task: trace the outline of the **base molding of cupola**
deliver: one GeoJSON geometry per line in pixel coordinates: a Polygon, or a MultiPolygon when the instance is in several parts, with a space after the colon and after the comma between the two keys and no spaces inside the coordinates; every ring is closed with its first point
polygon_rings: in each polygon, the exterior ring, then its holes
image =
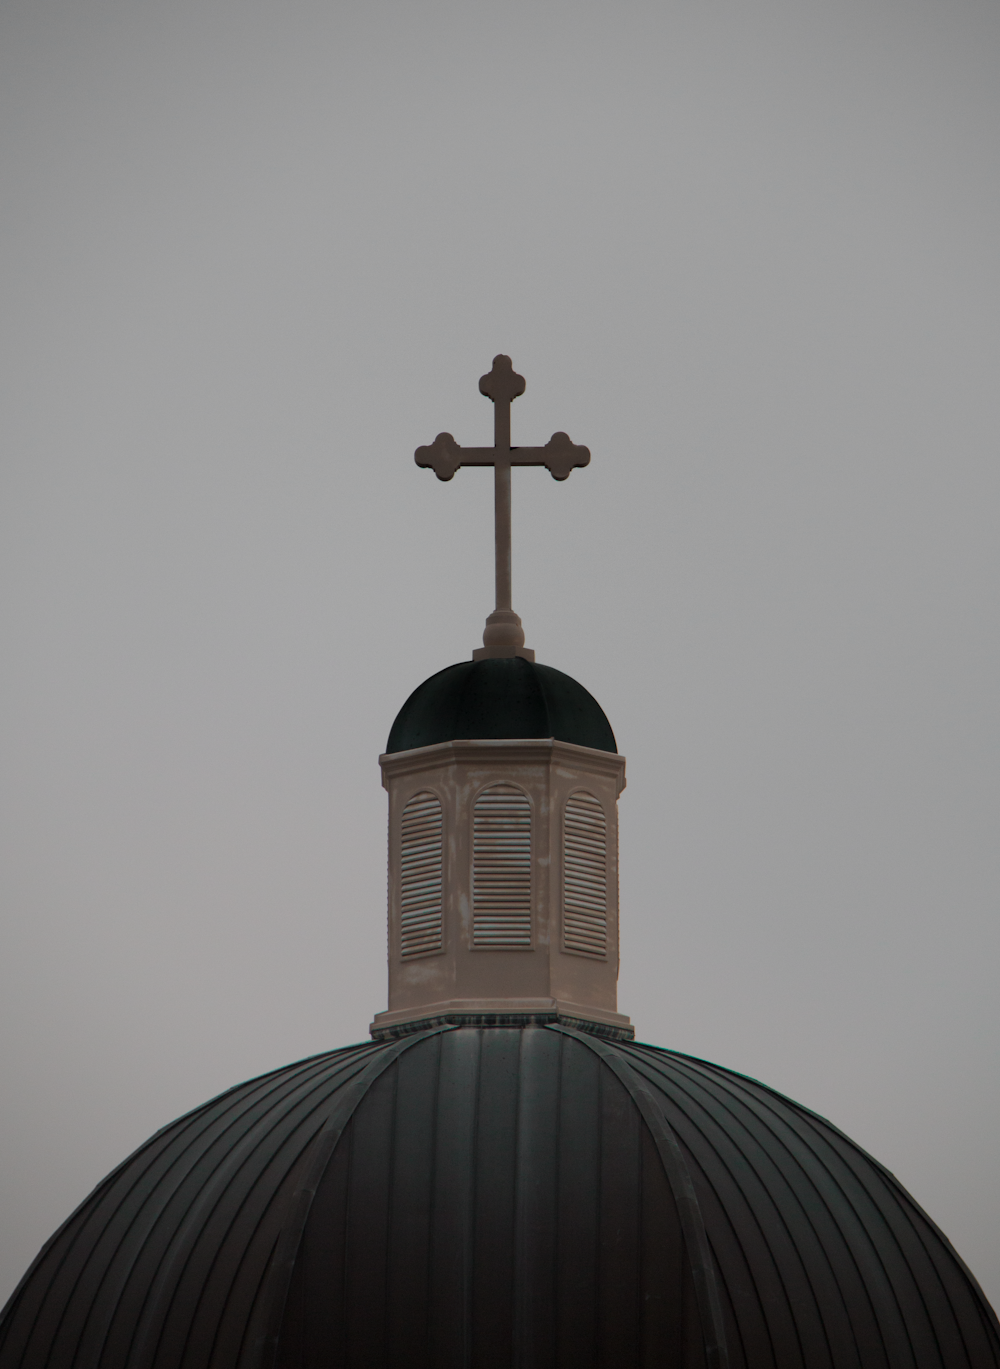
{"type": "Polygon", "coordinates": [[[454,1000],[424,1005],[416,1012],[401,1010],[377,1014],[369,1029],[373,1040],[388,1040],[444,1025],[514,1028],[557,1023],[612,1040],[632,1041],[635,1034],[629,1018],[625,1015],[563,1000],[542,998],[532,999],[480,999],[454,1000]]]}

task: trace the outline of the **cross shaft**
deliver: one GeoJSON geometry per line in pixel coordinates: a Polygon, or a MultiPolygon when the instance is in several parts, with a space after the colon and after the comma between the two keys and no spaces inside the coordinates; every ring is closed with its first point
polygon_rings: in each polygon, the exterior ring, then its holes
{"type": "Polygon", "coordinates": [[[514,399],[524,393],[526,381],[514,372],[510,358],[501,354],[494,358],[491,371],[479,379],[479,391],[494,403],[494,447],[461,447],[448,432],[439,433],[432,444],[416,448],[415,461],[418,466],[433,469],[439,480],[449,481],[460,467],[493,465],[495,498],[495,565],[496,607],[487,621],[483,648],[474,652],[474,656],[522,654],[534,658],[525,648],[519,617],[512,610],[511,577],[511,466],[545,466],[556,480],[565,480],[573,468],[586,466],[590,460],[589,448],[573,444],[565,432],[556,432],[544,447],[511,447],[510,406],[514,399]]]}

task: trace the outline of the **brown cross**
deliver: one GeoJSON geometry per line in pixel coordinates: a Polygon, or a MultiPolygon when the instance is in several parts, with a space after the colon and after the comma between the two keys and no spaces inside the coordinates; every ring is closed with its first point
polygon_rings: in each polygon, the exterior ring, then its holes
{"type": "Polygon", "coordinates": [[[494,358],[491,371],[479,380],[479,390],[494,403],[494,446],[489,448],[460,447],[450,433],[440,433],[431,445],[417,448],[414,458],[418,466],[433,469],[440,481],[450,480],[462,465],[493,465],[495,473],[495,541],[496,611],[488,620],[484,640],[487,649],[475,652],[473,656],[522,654],[534,656],[524,650],[520,620],[511,609],[511,529],[510,474],[512,466],[545,466],[556,480],[565,480],[573,468],[586,466],[590,460],[589,448],[572,443],[566,432],[556,432],[544,447],[510,447],[510,407],[513,400],[525,392],[525,379],[513,371],[511,359],[503,354],[494,358]]]}

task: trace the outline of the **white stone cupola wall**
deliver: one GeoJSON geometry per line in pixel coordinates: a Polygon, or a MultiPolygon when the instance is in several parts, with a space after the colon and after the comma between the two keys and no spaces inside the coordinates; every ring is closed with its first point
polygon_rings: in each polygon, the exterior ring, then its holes
{"type": "Polygon", "coordinates": [[[382,755],[380,763],[389,801],[388,1010],[376,1016],[370,1031],[378,1039],[443,1022],[492,1024],[563,1020],[617,1038],[632,1038],[630,1020],[617,1011],[618,943],[618,798],[624,786],[624,756],[550,739],[455,741],[382,755]]]}

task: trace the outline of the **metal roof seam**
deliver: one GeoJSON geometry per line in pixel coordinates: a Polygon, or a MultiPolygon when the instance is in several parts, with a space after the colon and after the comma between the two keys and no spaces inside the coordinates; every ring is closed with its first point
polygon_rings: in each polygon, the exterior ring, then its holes
{"type": "MultiPolygon", "coordinates": [[[[977,1308],[987,1307],[987,1326],[993,1313],[974,1280],[945,1237],[886,1168],[877,1162],[826,1119],[767,1086],[729,1070],[685,1057],[683,1064],[696,1064],[698,1077],[708,1077],[732,1094],[737,1083],[756,1104],[778,1118],[811,1154],[822,1171],[826,1173],[855,1217],[855,1227],[881,1266],[898,1316],[898,1323],[915,1363],[918,1357],[912,1334],[912,1315],[901,1306],[898,1276],[893,1276],[872,1234],[872,1223],[859,1210],[856,1202],[816,1146],[826,1147],[849,1174],[881,1221],[881,1226],[888,1237],[923,1312],[926,1330],[936,1344],[940,1363],[949,1365],[953,1357],[941,1342],[942,1324],[927,1302],[926,1278],[919,1277],[910,1254],[901,1242],[900,1221],[910,1238],[925,1250],[929,1271],[944,1247],[949,1252],[949,1272],[952,1264],[962,1269],[977,1308]],[[929,1246],[918,1227],[906,1213],[907,1206],[918,1213],[938,1242],[937,1248],[929,1246]],[[872,1184],[876,1176],[883,1188],[879,1189],[872,1184]],[[890,1193],[894,1201],[888,1206],[885,1200],[890,1193]]],[[[948,1305],[949,1317],[965,1351],[968,1362],[973,1362],[967,1335],[967,1322],[935,1272],[934,1279],[948,1305]]],[[[995,1333],[991,1343],[991,1354],[997,1360],[995,1333]]],[[[848,1243],[856,1267],[857,1252],[848,1243]]],[[[866,1291],[870,1285],[859,1268],[866,1291]]]]}
{"type": "MultiPolygon", "coordinates": [[[[560,1034],[558,1038],[558,1052],[556,1070],[558,1082],[555,1103],[555,1120],[556,1134],[561,1136],[563,1116],[563,1076],[565,1064],[565,1037],[560,1034]]],[[[556,1146],[554,1168],[555,1192],[559,1194],[562,1177],[562,1154],[561,1147],[556,1146]]],[[[561,1364],[560,1349],[560,1322],[556,1320],[554,1340],[557,1360],[561,1364]]]]}
{"type": "Polygon", "coordinates": [[[389,1281],[393,1198],[395,1187],[395,1164],[397,1152],[398,1081],[398,1056],[388,1072],[392,1074],[392,1089],[391,1120],[389,1130],[388,1175],[387,1192],[388,1228],[389,1237],[386,1241],[383,1256],[382,1282],[385,1307],[389,1306],[390,1285],[389,1281]]]}
{"type": "MultiPolygon", "coordinates": [[[[106,1214],[102,1225],[92,1240],[90,1253],[87,1257],[88,1262],[93,1252],[104,1239],[117,1217],[121,1215],[127,1199],[141,1184],[142,1179],[148,1176],[149,1170],[153,1168],[157,1159],[162,1159],[168,1149],[167,1145],[154,1160],[128,1187],[125,1194],[115,1198],[114,1206],[106,1214]]],[[[74,1279],[73,1290],[67,1298],[65,1305],[52,1334],[44,1363],[48,1365],[66,1319],[74,1310],[74,1301],[77,1287],[87,1272],[87,1262],[81,1264],[74,1279]]],[[[84,1313],[84,1319],[73,1345],[77,1348],[86,1334],[88,1325],[95,1310],[100,1289],[105,1284],[113,1266],[114,1255],[110,1263],[106,1268],[93,1298],[88,1300],[84,1313]]],[[[115,1245],[115,1253],[121,1247],[130,1229],[138,1218],[138,1214],[134,1214],[127,1224],[124,1232],[115,1245]]],[[[179,1130],[178,1137],[192,1130],[193,1114],[188,1114],[185,1119],[190,1124],[179,1130]]],[[[100,1211],[99,1205],[95,1205],[86,1220],[96,1219],[100,1211]]],[[[182,1154],[191,1148],[191,1140],[189,1136],[182,1154]]],[[[229,1090],[227,1096],[231,1095],[237,1090],[229,1090]]],[[[69,1254],[76,1243],[75,1236],[69,1254]]],[[[170,1129],[166,1128],[161,1130],[161,1135],[170,1129]]],[[[156,1184],[157,1188],[162,1180],[162,1175],[156,1184]]],[[[142,1201],[144,1206],[151,1195],[142,1201]]],[[[109,1192],[101,1197],[112,1197],[109,1192]]],[[[143,1147],[135,1154],[140,1154],[143,1147]]],[[[168,1168],[176,1162],[176,1158],[168,1168]]]]}
{"type": "MultiPolygon", "coordinates": [[[[268,1096],[281,1092],[277,1076],[282,1075],[283,1071],[274,1071],[240,1086],[246,1091],[239,1100],[233,1099],[233,1105],[214,1117],[208,1116],[197,1137],[201,1140],[211,1128],[228,1118],[211,1143],[214,1146],[255,1108],[263,1106],[268,1096]],[[261,1097],[256,1087],[263,1080],[272,1081],[272,1086],[261,1097]],[[241,1110],[240,1103],[247,1104],[241,1110]]],[[[191,1156],[194,1138],[189,1137],[183,1149],[176,1154],[157,1181],[155,1189],[149,1193],[131,1219],[121,1239],[122,1244],[128,1233],[138,1222],[154,1193],[160,1190],[159,1211],[161,1216],[179,1191],[180,1184],[167,1193],[162,1193],[162,1186],[171,1170],[176,1168],[186,1156],[191,1158],[191,1165],[182,1179],[181,1184],[193,1174],[205,1154],[203,1150],[191,1156]]],[[[284,1078],[280,1082],[285,1085],[284,1096],[280,1101],[287,1104],[289,1095],[308,1083],[313,1085],[313,1091],[329,1080],[325,1077],[332,1062],[327,1058],[313,1057],[310,1063],[317,1062],[310,1071],[296,1069],[292,1079],[284,1078]]],[[[122,1285],[116,1305],[109,1314],[103,1345],[111,1332],[121,1299],[150,1237],[155,1229],[157,1219],[152,1220],[133,1259],[130,1271],[122,1285]]],[[[146,1292],[133,1334],[129,1339],[130,1350],[143,1319],[144,1311],[156,1286],[154,1282],[146,1292]]],[[[261,1132],[266,1119],[271,1118],[277,1103],[272,1100],[255,1125],[255,1130],[261,1132]]],[[[206,1104],[206,1110],[210,1109],[223,1098],[231,1098],[238,1090],[231,1090],[206,1104]]],[[[213,1172],[217,1173],[231,1155],[231,1150],[221,1154],[213,1172]]],[[[207,1184],[203,1181],[193,1195],[188,1211],[207,1184]]],[[[347,1051],[338,1051],[335,1055],[343,1060],[347,1051]]],[[[198,1114],[196,1110],[187,1116],[193,1118],[198,1114]]],[[[120,1203],[117,1211],[125,1204],[120,1203]]],[[[348,1062],[344,1060],[345,1069],[348,1062]]],[[[133,1185],[131,1191],[138,1185],[133,1185]]]]}
{"type": "Polygon", "coordinates": [[[244,1326],[236,1359],[237,1366],[243,1365],[253,1354],[252,1348],[248,1348],[248,1343],[254,1330],[260,1325],[262,1299],[266,1296],[265,1289],[268,1273],[274,1258],[281,1236],[279,1232],[272,1245],[270,1254],[264,1265],[256,1287],[250,1313],[244,1326]]]}
{"type": "MultiPolygon", "coordinates": [[[[209,1364],[213,1360],[215,1348],[223,1331],[236,1287],[252,1251],[254,1238],[264,1225],[283,1193],[287,1179],[310,1148],[318,1132],[314,1131],[299,1144],[295,1159],[282,1165],[278,1181],[253,1222],[250,1235],[246,1238],[229,1278],[228,1285],[215,1325],[208,1360],[209,1364]]],[[[184,1340],[184,1356],[191,1341],[198,1316],[209,1288],[209,1281],[224,1254],[232,1232],[242,1218],[254,1191],[252,1188],[245,1196],[233,1216],[225,1237],[219,1244],[209,1263],[202,1280],[199,1296],[190,1314],[184,1340]]],[[[265,1262],[258,1280],[258,1291],[266,1273],[267,1263],[265,1262]]],[[[272,1253],[277,1244],[277,1237],[272,1244],[272,1253]]],[[[283,1147],[276,1152],[275,1158],[281,1154],[283,1147]]]]}
{"type": "MultiPolygon", "coordinates": [[[[460,1221],[461,1256],[463,1276],[459,1317],[462,1330],[464,1363],[468,1361],[471,1351],[469,1340],[471,1294],[469,1280],[475,1236],[476,1134],[479,1110],[479,1083],[481,1068],[482,1028],[456,1028],[453,1034],[442,1034],[439,1047],[438,1106],[441,1111],[435,1113],[435,1135],[436,1139],[445,1110],[452,1101],[451,1094],[464,1078],[468,1100],[468,1133],[465,1139],[468,1146],[466,1184],[469,1197],[467,1208],[460,1221]]],[[[435,1166],[432,1178],[432,1194],[438,1192],[441,1147],[435,1144],[435,1166]]],[[[433,1329],[429,1323],[429,1335],[433,1329]]]]}
{"type": "MultiPolygon", "coordinates": [[[[829,1131],[852,1158],[860,1157],[869,1161],[895,1199],[896,1209],[906,1215],[909,1227],[924,1251],[946,1298],[952,1301],[943,1282],[939,1265],[941,1250],[946,1250],[951,1263],[961,1271],[968,1292],[990,1329],[992,1340],[992,1353],[1000,1364],[1000,1322],[973,1275],[946,1235],[892,1173],[831,1124],[827,1124],[829,1131]],[[935,1245],[928,1245],[924,1231],[933,1232],[935,1245]],[[916,1214],[916,1222],[911,1214],[916,1214]]],[[[859,1178],[867,1188],[867,1174],[861,1169],[859,1178]]]]}
{"type": "MultiPolygon", "coordinates": [[[[188,1137],[184,1145],[167,1165],[166,1169],[147,1196],[142,1201],[140,1208],[137,1213],[133,1213],[126,1228],[126,1233],[137,1224],[145,1210],[147,1214],[148,1232],[142,1239],[137,1251],[141,1253],[171,1201],[178,1193],[178,1185],[164,1195],[163,1188],[163,1183],[171,1169],[175,1169],[184,1158],[188,1156],[190,1163],[185,1175],[186,1180],[196,1172],[198,1162],[204,1157],[204,1146],[200,1151],[196,1151],[193,1145],[193,1138],[188,1137]],[[159,1215],[149,1221],[148,1213],[149,1200],[159,1194],[159,1215]]],[[[230,1090],[205,1105],[205,1111],[208,1115],[205,1119],[205,1126],[200,1128],[200,1135],[196,1137],[203,1142],[205,1134],[213,1127],[228,1117],[225,1127],[217,1134],[212,1142],[214,1144],[233,1127],[234,1121],[239,1120],[247,1114],[249,1108],[240,1109],[239,1103],[248,1103],[252,1106],[260,1106],[261,1099],[252,1097],[258,1090],[252,1087],[259,1083],[257,1079],[239,1087],[235,1090],[230,1090]],[[222,1099],[230,1099],[231,1105],[212,1116],[211,1113],[222,1099]],[[243,1095],[240,1099],[233,1098],[239,1092],[243,1095]]],[[[136,1268],[138,1256],[133,1261],[119,1294],[120,1301],[136,1268]]],[[[120,1212],[125,1204],[120,1198],[115,1210],[111,1215],[111,1219],[120,1212]]],[[[113,1327],[116,1310],[112,1309],[111,1315],[108,1319],[108,1332],[113,1327]]],[[[273,1080],[280,1072],[274,1072],[269,1075],[260,1077],[273,1080]]],[[[268,1114],[274,1111],[274,1103],[269,1103],[268,1108],[268,1114]]],[[[280,1089],[276,1086],[266,1091],[272,1094],[280,1089]]],[[[148,1302],[148,1293],[141,1303],[148,1302]]],[[[197,1111],[187,1116],[191,1117],[196,1116],[197,1111]]],[[[225,1153],[220,1162],[225,1162],[225,1153]]],[[[131,1193],[138,1186],[132,1186],[131,1193]]],[[[338,1051],[337,1055],[345,1054],[338,1051]]],[[[318,1071],[313,1070],[314,1076],[318,1071]]],[[[296,1076],[301,1072],[296,1071],[296,1076]]],[[[329,1069],[329,1061],[326,1068],[329,1069]]]]}
{"type": "MultiPolygon", "coordinates": [[[[185,1230],[183,1222],[175,1229],[159,1262],[159,1272],[151,1286],[134,1329],[132,1344],[142,1347],[144,1343],[154,1343],[158,1348],[165,1335],[179,1335],[183,1346],[188,1342],[192,1327],[200,1312],[209,1281],[226,1249],[228,1237],[245,1210],[248,1198],[259,1196],[257,1182],[252,1182],[241,1192],[235,1183],[216,1188],[199,1190],[188,1210],[200,1205],[201,1211],[198,1228],[185,1230]],[[182,1297],[192,1264],[203,1252],[205,1233],[226,1199],[235,1205],[223,1235],[219,1239],[205,1269],[199,1294],[186,1314],[186,1326],[178,1321],[175,1309],[182,1297]]],[[[308,1146],[311,1136],[306,1136],[301,1142],[299,1153],[308,1146]]],[[[252,1230],[257,1230],[259,1218],[252,1230]]]]}
{"type": "MultiPolygon", "coordinates": [[[[886,1263],[886,1255],[874,1238],[872,1225],[859,1210],[857,1201],[817,1147],[818,1142],[826,1142],[824,1119],[813,1113],[800,1117],[801,1109],[791,1100],[785,1100],[786,1115],[780,1114],[774,1104],[775,1093],[765,1088],[764,1097],[756,1101],[780,1121],[803,1145],[840,1195],[844,1204],[854,1216],[852,1237],[863,1242],[881,1271],[884,1284],[897,1312],[897,1334],[902,1334],[908,1342],[913,1362],[917,1363],[917,1352],[911,1332],[911,1319],[901,1304],[899,1282],[886,1263]],[[800,1132],[792,1124],[792,1119],[801,1121],[804,1129],[800,1132]]],[[[921,1293],[921,1282],[915,1278],[911,1263],[886,1212],[866,1183],[863,1171],[857,1173],[837,1154],[838,1158],[865,1191],[874,1209],[882,1219],[883,1226],[921,1301],[928,1331],[938,1340],[935,1321],[921,1293]]],[[[807,1169],[806,1175],[827,1207],[835,1226],[845,1242],[847,1249],[872,1308],[884,1343],[885,1331],[869,1291],[871,1284],[858,1262],[859,1251],[849,1239],[834,1209],[819,1188],[814,1175],[807,1169]]],[[[805,1169],[792,1150],[778,1137],[800,1169],[805,1169]]],[[[729,1088],[720,1070],[720,1087],[729,1088]]],[[[891,1361],[894,1357],[887,1343],[884,1348],[891,1361]]],[[[948,1361],[942,1352],[942,1364],[948,1361]]]]}
{"type": "Polygon", "coordinates": [[[706,1361],[710,1369],[727,1369],[729,1359],[721,1306],[715,1281],[715,1271],[703,1218],[691,1177],[673,1130],[652,1094],[614,1047],[599,1038],[552,1023],[546,1030],[559,1031],[579,1041],[597,1054],[624,1084],[656,1142],[678,1209],[700,1310],[706,1361]]]}
{"type": "MultiPolygon", "coordinates": [[[[200,1109],[192,1109],[189,1113],[162,1127],[120,1163],[91,1190],[45,1243],[16,1287],[4,1308],[0,1312],[0,1328],[3,1332],[0,1348],[5,1345],[9,1335],[15,1328],[14,1315],[22,1294],[59,1241],[75,1223],[82,1223],[71,1239],[69,1248],[64,1251],[37,1301],[37,1307],[30,1326],[23,1333],[24,1347],[30,1345],[38,1317],[54,1282],[73,1253],[73,1249],[85,1229],[86,1219],[94,1214],[99,1203],[108,1196],[114,1184],[135,1162],[140,1155],[149,1150],[182,1124],[190,1124],[200,1109]]],[[[142,1171],[129,1187],[133,1188],[141,1181],[142,1171]]],[[[110,1223],[118,1207],[117,1203],[107,1219],[110,1223]]],[[[226,1093],[232,1094],[244,1086],[238,1085],[226,1093]]],[[[157,1157],[152,1156],[148,1168],[154,1164],[157,1157]]],[[[44,1364],[48,1363],[48,1352],[44,1364]]]]}
{"type": "MultiPolygon", "coordinates": [[[[129,1357],[135,1353],[135,1344],[148,1340],[152,1319],[158,1320],[162,1329],[169,1321],[173,1305],[187,1265],[219,1201],[235,1188],[234,1179],[263,1145],[273,1138],[277,1112],[281,1121],[321,1090],[324,1094],[305,1115],[310,1117],[343,1083],[330,1079],[331,1064],[341,1066],[337,1073],[345,1072],[354,1062],[361,1063],[371,1052],[366,1050],[359,1061],[354,1047],[336,1054],[336,1061],[314,1057],[318,1067],[307,1072],[297,1070],[283,1092],[277,1084],[262,1098],[255,1098],[243,1115],[262,1105],[269,1094],[275,1095],[250,1129],[239,1137],[237,1143],[220,1152],[208,1175],[202,1176],[177,1220],[157,1265],[158,1272],[149,1283],[129,1341],[129,1357]],[[151,1310],[171,1276],[171,1268],[175,1271],[173,1286],[165,1304],[155,1312],[151,1310]],[[200,1205],[205,1216],[196,1231],[190,1228],[190,1213],[200,1205]],[[228,1167],[232,1170],[221,1189],[215,1183],[216,1177],[228,1167]],[[233,1170],[233,1155],[240,1150],[245,1153],[233,1170]],[[186,1255],[178,1245],[178,1238],[188,1247],[186,1255]]],[[[232,1130],[239,1118],[233,1116],[212,1140],[209,1149],[214,1149],[232,1130]]],[[[181,1184],[193,1178],[200,1162],[205,1160],[207,1150],[195,1156],[181,1184]]],[[[161,1203],[161,1215],[182,1190],[179,1184],[161,1203]]],[[[155,1222],[142,1240],[141,1251],[155,1232],[155,1222]]]]}
{"type": "MultiPolygon", "coordinates": [[[[928,1331],[937,1342],[942,1364],[948,1362],[948,1356],[940,1342],[938,1322],[927,1303],[922,1280],[918,1279],[910,1258],[900,1239],[900,1232],[892,1217],[905,1215],[897,1200],[890,1210],[870,1183],[871,1170],[875,1170],[883,1181],[889,1173],[882,1165],[852,1165],[847,1158],[870,1160],[864,1151],[820,1116],[754,1081],[749,1081],[753,1086],[745,1091],[754,1098],[758,1090],[765,1096],[755,1100],[778,1118],[804,1145],[833,1184],[856,1219],[855,1231],[868,1246],[880,1266],[898,1314],[898,1321],[916,1362],[916,1351],[911,1332],[911,1318],[900,1303],[901,1290],[873,1236],[873,1225],[858,1208],[857,1201],[834,1172],[816,1145],[821,1142],[829,1148],[863,1191],[873,1209],[877,1213],[921,1304],[928,1331]],[[844,1155],[831,1145],[827,1133],[833,1133],[845,1148],[844,1155]],[[792,1119],[799,1120],[804,1128],[800,1133],[792,1124],[792,1119]],[[775,1100],[780,1100],[785,1110],[783,1115],[775,1106],[775,1100]]],[[[722,1067],[715,1067],[719,1086],[731,1091],[731,1085],[722,1067]]],[[[857,1252],[849,1245],[850,1251],[867,1292],[869,1284],[857,1264],[857,1252]]],[[[908,1231],[919,1240],[918,1234],[912,1222],[907,1222],[908,1231]]],[[[960,1330],[960,1319],[954,1311],[956,1325],[960,1330]]],[[[894,1188],[902,1192],[897,1182],[894,1188]]]]}
{"type": "MultiPolygon", "coordinates": [[[[324,1093],[305,1116],[291,1122],[292,1128],[252,1179],[230,1219],[225,1234],[220,1240],[200,1284],[199,1296],[189,1317],[184,1339],[184,1348],[188,1344],[203,1300],[208,1290],[210,1277],[226,1247],[231,1234],[245,1213],[252,1198],[256,1196],[263,1177],[301,1129],[310,1121],[318,1123],[296,1148],[295,1159],[281,1167],[271,1192],[264,1200],[229,1278],[226,1293],[222,1299],[213,1337],[214,1344],[223,1327],[240,1271],[252,1245],[253,1237],[266,1219],[275,1201],[281,1195],[288,1176],[324,1129],[329,1119],[324,1113],[331,1104],[335,1107],[341,1090],[354,1084],[370,1064],[373,1052],[368,1051],[357,1061],[359,1068],[346,1083],[343,1079],[323,1079],[324,1093]]],[[[171,1300],[177,1297],[188,1264],[196,1253],[198,1237],[190,1246],[181,1272],[175,1282],[171,1300]]],[[[273,1123],[262,1140],[273,1141],[277,1126],[273,1123]]],[[[229,1179],[225,1191],[216,1199],[216,1206],[224,1199],[233,1182],[229,1179]]],[[[294,1110],[288,1107],[281,1120],[289,1123],[289,1113],[294,1110]]],[[[241,1162],[240,1169],[250,1162],[252,1153],[241,1162]]],[[[211,1217],[211,1211],[206,1218],[205,1227],[211,1217]]],[[[304,1099],[295,1104],[297,1111],[304,1099]]]]}
{"type": "MultiPolygon", "coordinates": [[[[942,1274],[940,1254],[942,1246],[947,1249],[952,1266],[958,1269],[965,1281],[965,1289],[987,1333],[986,1337],[996,1363],[1000,1364],[1000,1330],[996,1316],[974,1277],[946,1236],[917,1204],[897,1185],[901,1191],[896,1195],[899,1209],[907,1218],[916,1240],[924,1252],[942,1296],[949,1306],[970,1363],[973,1357],[966,1330],[965,1318],[961,1316],[942,1274]],[[937,1248],[932,1247],[925,1238],[925,1229],[933,1232],[937,1248]],[[920,1221],[914,1220],[906,1208],[911,1208],[920,1221]]],[[[915,1279],[920,1294],[926,1303],[922,1282],[915,1279]]],[[[949,1358],[941,1345],[942,1359],[946,1364],[949,1358]]]]}
{"type": "MultiPolygon", "coordinates": [[[[477,1226],[477,1208],[476,1197],[479,1179],[478,1150],[478,1136],[480,1123],[482,1092],[482,1053],[484,1028],[477,1028],[476,1033],[477,1050],[474,1077],[474,1090],[471,1135],[473,1139],[470,1162],[469,1188],[472,1199],[465,1235],[469,1252],[474,1252],[476,1248],[477,1226]]],[[[469,1271],[473,1262],[469,1258],[466,1262],[466,1271],[464,1283],[463,1328],[467,1363],[472,1349],[470,1341],[473,1301],[473,1291],[470,1287],[469,1271]]]]}
{"type": "Polygon", "coordinates": [[[376,1055],[362,1075],[349,1085],[350,1095],[340,1101],[314,1142],[316,1152],[294,1198],[295,1210],[291,1220],[283,1231],[268,1270],[268,1279],[274,1285],[267,1297],[271,1305],[262,1308],[262,1317],[266,1318],[265,1331],[258,1360],[261,1369],[271,1369],[275,1362],[280,1340],[281,1326],[292,1276],[307,1219],[322,1175],[353,1114],[377,1078],[407,1050],[431,1037],[453,1029],[446,1025],[379,1044],[376,1055]]]}
{"type": "MultiPolygon", "coordinates": [[[[435,1061],[433,1075],[433,1093],[431,1105],[431,1116],[437,1118],[440,1102],[441,1065],[442,1059],[442,1034],[438,1033],[434,1038],[435,1050],[435,1061]]],[[[438,1159],[437,1126],[432,1126],[430,1130],[430,1190],[433,1191],[438,1159]]],[[[430,1319],[428,1315],[424,1320],[423,1329],[425,1360],[429,1362],[430,1357],[431,1335],[430,1319]]],[[[428,1286],[430,1286],[430,1272],[433,1268],[433,1243],[428,1243],[428,1286]]]]}
{"type": "MultiPolygon", "coordinates": [[[[735,1144],[734,1140],[706,1109],[701,1110],[721,1135],[725,1144],[738,1154],[755,1179],[759,1201],[755,1207],[747,1188],[718,1144],[692,1114],[671,1098],[667,1086],[656,1084],[677,1109],[684,1121],[701,1139],[706,1150],[712,1154],[750,1216],[761,1248],[766,1251],[772,1276],[783,1292],[784,1304],[780,1309],[760,1284],[760,1257],[752,1258],[738,1225],[732,1218],[724,1196],[689,1141],[684,1142],[690,1160],[697,1168],[726,1218],[756,1287],[760,1306],[769,1317],[768,1324],[776,1359],[782,1359],[774,1339],[779,1329],[769,1319],[780,1314],[786,1323],[786,1333],[794,1338],[802,1365],[810,1365],[810,1349],[803,1341],[803,1329],[796,1311],[801,1314],[804,1305],[802,1299],[789,1285],[789,1276],[797,1269],[799,1280],[808,1291],[815,1321],[824,1328],[824,1344],[830,1349],[817,1293],[783,1212],[762,1178],[735,1144]],[[773,1231],[769,1233],[761,1219],[761,1195],[776,1217],[785,1239],[784,1268],[775,1245],[773,1231]]],[[[642,1064],[652,1067],[638,1052],[631,1053],[638,1057],[635,1068],[642,1072],[642,1064]]],[[[677,1081],[666,1076],[667,1083],[677,1087],[677,1081]]]]}
{"type": "MultiPolygon", "coordinates": [[[[850,1312],[853,1302],[832,1258],[827,1239],[820,1231],[804,1197],[736,1111],[718,1098],[718,1103],[734,1121],[761,1149],[770,1166],[775,1169],[797,1206],[814,1237],[817,1249],[823,1254],[830,1276],[837,1289],[841,1309],[850,1328],[859,1362],[861,1358],[861,1348],[857,1340],[857,1332],[850,1312]]],[[[794,1165],[806,1186],[813,1191],[825,1208],[829,1224],[855,1269],[859,1288],[871,1307],[872,1319],[881,1336],[881,1325],[868,1291],[869,1285],[857,1264],[855,1253],[841,1228],[834,1210],[817,1187],[813,1176],[766,1118],[758,1116],[726,1077],[727,1072],[721,1070],[717,1076],[710,1076],[711,1081],[728,1092],[767,1129],[794,1165]]],[[[825,1298],[821,1296],[803,1258],[803,1270],[812,1287],[820,1318],[828,1328],[828,1319],[824,1314],[825,1298]]],[[[754,1166],[759,1183],[769,1196],[774,1196],[774,1185],[754,1166]]],[[[857,1233],[869,1242],[874,1258],[878,1261],[878,1253],[859,1219],[857,1233]]],[[[783,1217],[790,1240],[800,1256],[804,1256],[801,1245],[783,1217]]],[[[887,1289],[892,1296],[893,1286],[888,1273],[884,1270],[887,1289]]],[[[721,1126],[722,1133],[735,1143],[735,1139],[728,1128],[721,1126]]],[[[787,1127],[788,1120],[775,1111],[773,1115],[787,1127]]],[[[887,1363],[892,1359],[882,1337],[887,1363]]],[[[845,1201],[850,1205],[846,1192],[837,1185],[845,1201]]],[[[833,1341],[827,1328],[827,1338],[833,1352],[833,1341]]],[[[750,1158],[740,1149],[740,1153],[750,1164],[750,1158]]],[[[834,1175],[828,1174],[832,1183],[837,1183],[834,1175]]]]}

